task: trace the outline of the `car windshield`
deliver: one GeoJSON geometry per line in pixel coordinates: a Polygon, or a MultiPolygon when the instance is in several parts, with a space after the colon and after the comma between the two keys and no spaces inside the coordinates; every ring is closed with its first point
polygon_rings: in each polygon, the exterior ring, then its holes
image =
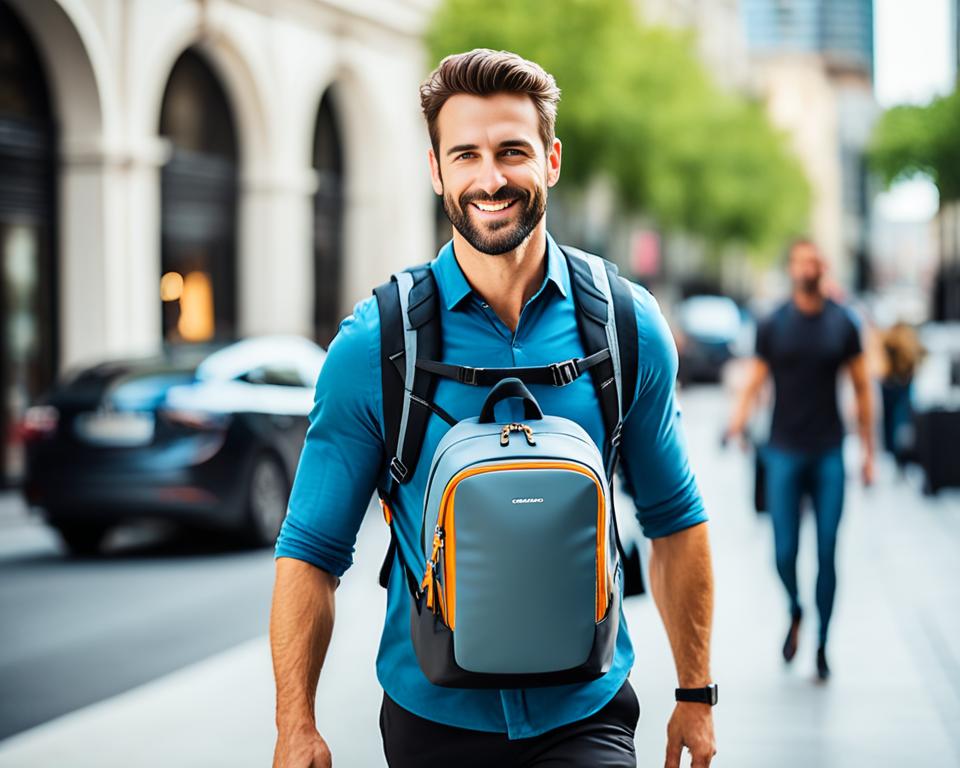
{"type": "Polygon", "coordinates": [[[680,320],[685,333],[709,339],[731,341],[737,337],[741,328],[741,318],[736,303],[730,298],[719,296],[700,296],[687,299],[680,305],[680,320]]]}
{"type": "Polygon", "coordinates": [[[325,356],[323,349],[305,337],[289,336],[267,336],[243,340],[211,354],[197,367],[197,380],[202,381],[215,381],[241,380],[253,383],[271,383],[289,386],[295,383],[300,386],[313,388],[325,356]]]}

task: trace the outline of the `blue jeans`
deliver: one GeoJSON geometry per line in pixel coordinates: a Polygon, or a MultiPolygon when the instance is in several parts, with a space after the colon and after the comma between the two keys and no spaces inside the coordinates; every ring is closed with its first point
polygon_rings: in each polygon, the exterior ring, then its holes
{"type": "Polygon", "coordinates": [[[820,622],[820,645],[825,646],[833,608],[836,585],[835,551],[844,495],[844,468],[841,446],[821,452],[795,452],[768,445],[763,454],[766,467],[766,490],[767,506],[773,521],[777,569],[790,601],[791,613],[800,612],[796,572],[802,500],[805,494],[811,498],[816,520],[818,555],[818,569],[816,599],[820,622]]]}

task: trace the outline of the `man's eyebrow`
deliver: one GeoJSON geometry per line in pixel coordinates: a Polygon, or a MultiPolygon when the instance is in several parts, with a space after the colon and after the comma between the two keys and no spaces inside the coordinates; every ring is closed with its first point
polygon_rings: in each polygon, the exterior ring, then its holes
{"type": "Polygon", "coordinates": [[[533,145],[528,141],[524,139],[509,139],[500,143],[499,148],[508,148],[512,147],[517,148],[524,148],[532,152],[534,149],[533,145]]]}
{"type": "Polygon", "coordinates": [[[478,145],[474,144],[461,144],[450,148],[446,153],[448,156],[452,154],[466,151],[470,151],[478,149],[478,145]]]}
{"type": "MultiPolygon", "coordinates": [[[[529,151],[535,151],[533,146],[528,140],[517,138],[515,139],[508,139],[499,143],[499,148],[523,148],[529,151]]],[[[469,151],[474,151],[480,148],[475,144],[461,144],[450,148],[446,154],[449,155],[469,151]]]]}

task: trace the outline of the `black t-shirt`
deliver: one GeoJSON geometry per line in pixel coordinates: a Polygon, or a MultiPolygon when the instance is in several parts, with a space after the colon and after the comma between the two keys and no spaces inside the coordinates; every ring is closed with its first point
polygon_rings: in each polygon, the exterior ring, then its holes
{"type": "Polygon", "coordinates": [[[775,400],[770,440],[774,446],[797,451],[822,451],[838,446],[842,442],[844,431],[839,414],[837,391],[838,370],[862,351],[858,327],[847,309],[827,299],[821,311],[814,314],[804,314],[790,301],[782,305],[760,324],[757,331],[756,354],[771,368],[775,389],[775,400]]]}

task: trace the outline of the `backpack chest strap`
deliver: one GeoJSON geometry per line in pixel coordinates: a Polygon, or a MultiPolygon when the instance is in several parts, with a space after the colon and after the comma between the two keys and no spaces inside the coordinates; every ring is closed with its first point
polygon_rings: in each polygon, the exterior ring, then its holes
{"type": "Polygon", "coordinates": [[[509,377],[518,378],[525,384],[538,384],[562,387],[571,383],[596,365],[611,358],[611,349],[604,349],[582,358],[574,358],[543,366],[496,368],[485,368],[455,365],[429,360],[416,360],[415,368],[467,385],[487,387],[493,386],[503,379],[509,377]]]}

